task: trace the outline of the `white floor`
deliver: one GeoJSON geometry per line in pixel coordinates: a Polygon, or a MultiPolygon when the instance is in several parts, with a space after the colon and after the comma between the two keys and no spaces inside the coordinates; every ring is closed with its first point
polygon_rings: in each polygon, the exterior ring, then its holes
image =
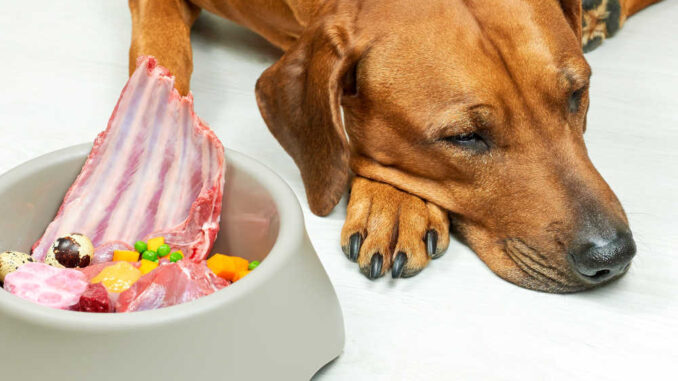
{"type": "MultiPolygon", "coordinates": [[[[345,314],[347,341],[343,356],[317,374],[317,380],[424,380],[477,379],[481,380],[648,379],[675,379],[678,366],[678,201],[678,57],[678,1],[665,1],[632,18],[617,36],[587,56],[594,70],[587,138],[591,156],[626,208],[640,251],[629,274],[615,284],[590,292],[566,296],[538,293],[519,288],[496,278],[470,250],[454,241],[449,252],[414,279],[393,281],[388,278],[375,282],[367,281],[340,251],[338,239],[345,213],[345,202],[326,219],[312,215],[303,201],[310,237],[334,283],[345,314]]],[[[4,1],[0,9],[0,173],[43,153],[92,139],[104,128],[127,76],[130,24],[126,1],[32,1],[4,1]]],[[[203,13],[193,32],[195,69],[192,85],[198,114],[211,125],[227,146],[255,157],[279,173],[304,201],[303,187],[295,165],[268,132],[256,108],[253,89],[257,76],[281,54],[254,34],[203,13]]]]}

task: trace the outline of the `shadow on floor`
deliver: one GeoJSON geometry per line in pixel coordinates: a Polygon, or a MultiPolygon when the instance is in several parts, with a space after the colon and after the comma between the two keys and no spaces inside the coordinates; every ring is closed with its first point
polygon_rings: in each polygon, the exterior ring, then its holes
{"type": "Polygon", "coordinates": [[[191,40],[194,45],[201,45],[204,49],[211,50],[215,49],[226,50],[238,56],[242,56],[260,62],[274,62],[282,55],[282,51],[255,33],[241,26],[230,21],[209,13],[203,11],[194,25],[192,29],[191,40]]]}

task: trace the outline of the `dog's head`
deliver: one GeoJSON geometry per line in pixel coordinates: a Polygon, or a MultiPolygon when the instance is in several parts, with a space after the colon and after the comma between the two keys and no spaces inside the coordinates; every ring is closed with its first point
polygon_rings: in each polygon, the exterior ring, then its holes
{"type": "Polygon", "coordinates": [[[581,2],[572,0],[527,1],[437,0],[419,2],[395,1],[327,2],[304,33],[277,63],[264,72],[257,84],[257,99],[269,128],[299,166],[313,213],[325,215],[336,205],[346,187],[349,167],[362,176],[391,184],[440,205],[451,212],[455,229],[494,272],[517,285],[552,292],[570,292],[592,287],[624,274],[636,250],[624,211],[610,188],[592,165],[584,143],[590,69],[581,51],[581,2]]]}

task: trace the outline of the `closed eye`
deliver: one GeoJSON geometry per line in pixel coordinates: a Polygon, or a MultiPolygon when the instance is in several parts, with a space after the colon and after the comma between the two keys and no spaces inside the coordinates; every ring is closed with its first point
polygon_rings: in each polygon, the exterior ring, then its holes
{"type": "Polygon", "coordinates": [[[489,147],[483,137],[478,134],[473,132],[449,136],[442,138],[441,140],[459,147],[470,149],[481,152],[487,150],[489,147]]]}
{"type": "Polygon", "coordinates": [[[583,87],[571,93],[571,94],[568,100],[568,105],[570,113],[576,113],[579,111],[581,103],[582,97],[586,88],[584,87],[583,87]]]}

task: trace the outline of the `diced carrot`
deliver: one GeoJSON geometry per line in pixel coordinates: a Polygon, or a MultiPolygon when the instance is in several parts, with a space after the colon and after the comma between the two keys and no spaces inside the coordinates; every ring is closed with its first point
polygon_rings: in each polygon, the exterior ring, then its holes
{"type": "Polygon", "coordinates": [[[146,274],[152,271],[159,266],[158,262],[150,261],[142,258],[139,268],[142,274],[146,274]]]}
{"type": "Polygon", "coordinates": [[[120,261],[135,262],[139,260],[139,253],[135,251],[127,250],[115,250],[113,256],[113,261],[120,261]]]}
{"type": "Polygon", "coordinates": [[[222,254],[214,254],[214,255],[207,259],[206,263],[208,267],[209,268],[216,274],[218,273],[220,269],[223,265],[223,261],[225,260],[226,256],[222,254]]]}
{"type": "Polygon", "coordinates": [[[251,272],[248,270],[240,270],[242,271],[237,271],[233,279],[233,282],[237,281],[241,279],[251,272]]]}
{"type": "Polygon", "coordinates": [[[149,239],[147,243],[148,249],[146,250],[157,252],[159,246],[163,245],[165,243],[164,238],[165,237],[155,237],[150,239],[149,239]]]}
{"type": "Polygon", "coordinates": [[[231,256],[231,257],[235,264],[236,270],[237,271],[249,270],[248,269],[249,265],[249,261],[243,258],[234,256],[231,256]]]}
{"type": "Polygon", "coordinates": [[[231,257],[221,254],[215,254],[207,260],[207,266],[218,276],[226,280],[233,281],[236,272],[236,268],[235,263],[231,257]]]}

